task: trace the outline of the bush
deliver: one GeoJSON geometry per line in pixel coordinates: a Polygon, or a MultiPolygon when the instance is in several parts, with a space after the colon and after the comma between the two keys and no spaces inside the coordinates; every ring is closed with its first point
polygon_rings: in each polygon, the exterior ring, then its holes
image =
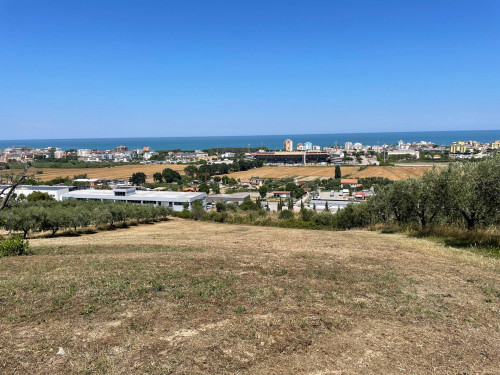
{"type": "Polygon", "coordinates": [[[208,221],[219,222],[221,223],[226,221],[228,216],[228,213],[224,211],[225,212],[209,212],[204,215],[203,220],[208,221]]]}
{"type": "Polygon", "coordinates": [[[232,202],[231,202],[226,205],[226,207],[227,209],[234,212],[237,211],[238,205],[236,203],[232,202]]]}
{"type": "Polygon", "coordinates": [[[316,212],[304,208],[300,210],[300,219],[305,222],[307,222],[311,221],[316,212]]]}
{"type": "Polygon", "coordinates": [[[177,211],[173,212],[173,216],[185,219],[191,219],[192,215],[191,211],[187,209],[182,210],[184,211],[177,211]]]}
{"type": "Polygon", "coordinates": [[[279,219],[284,220],[293,219],[295,216],[293,211],[289,210],[284,210],[279,213],[279,219]]]}
{"type": "Polygon", "coordinates": [[[227,208],[226,204],[222,201],[217,201],[216,204],[216,211],[219,212],[224,212],[228,209],[227,208]]]}
{"type": "Polygon", "coordinates": [[[24,240],[21,236],[15,236],[8,239],[0,241],[0,257],[26,255],[29,248],[29,242],[24,240]]]}
{"type": "Polygon", "coordinates": [[[259,208],[257,204],[251,200],[250,200],[243,202],[240,206],[241,209],[245,211],[249,211],[250,210],[255,211],[259,210],[259,208]]]}

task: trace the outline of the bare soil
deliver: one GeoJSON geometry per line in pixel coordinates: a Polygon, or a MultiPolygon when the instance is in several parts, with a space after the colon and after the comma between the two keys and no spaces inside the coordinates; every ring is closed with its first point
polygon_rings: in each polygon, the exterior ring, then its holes
{"type": "Polygon", "coordinates": [[[325,374],[498,374],[500,367],[500,260],[440,245],[423,239],[365,231],[333,232],[217,224],[177,220],[75,237],[65,237],[30,240],[34,256],[0,258],[0,373],[11,374],[325,374]],[[65,355],[56,354],[61,346],[65,355]]]}

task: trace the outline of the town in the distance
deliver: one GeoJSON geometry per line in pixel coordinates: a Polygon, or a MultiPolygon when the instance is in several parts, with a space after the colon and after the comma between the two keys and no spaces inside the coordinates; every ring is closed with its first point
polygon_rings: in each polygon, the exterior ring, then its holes
{"type": "Polygon", "coordinates": [[[126,146],[118,146],[112,150],[82,149],[72,149],[64,150],[55,147],[35,148],[21,146],[15,147],[9,147],[0,152],[0,162],[5,164],[10,163],[21,163],[59,159],[68,159],[86,162],[130,162],[134,161],[148,163],[192,163],[202,161],[206,161],[210,163],[231,163],[236,154],[233,149],[243,150],[246,159],[262,160],[267,164],[326,165],[330,164],[341,165],[379,165],[385,156],[393,160],[441,160],[482,158],[489,155],[495,154],[500,147],[500,140],[484,143],[473,141],[458,141],[448,145],[438,145],[431,142],[405,142],[401,140],[395,145],[364,145],[358,142],[347,142],[343,145],[331,145],[327,146],[315,145],[310,142],[297,143],[295,147],[291,138],[283,141],[283,150],[269,150],[265,148],[254,149],[246,148],[233,148],[229,147],[216,149],[187,151],[175,150],[153,150],[147,146],[137,149],[130,149],[126,146]]]}
{"type": "Polygon", "coordinates": [[[306,208],[334,212],[343,209],[350,203],[358,203],[376,194],[375,187],[391,183],[390,175],[359,175],[341,172],[349,169],[361,171],[372,166],[386,167],[411,165],[424,168],[434,165],[445,166],[454,161],[465,159],[479,159],[497,154],[500,149],[500,140],[489,143],[480,143],[475,141],[457,142],[447,146],[430,142],[406,143],[402,140],[394,145],[365,145],[355,142],[347,142],[343,145],[320,146],[307,142],[294,145],[292,139],[285,139],[282,150],[270,150],[266,148],[226,148],[197,151],[163,150],[153,150],[148,147],[130,150],[125,146],[118,146],[113,150],[99,150],[83,149],[63,150],[51,147],[40,149],[25,147],[6,148],[1,154],[0,188],[11,182],[16,170],[25,165],[32,165],[33,171],[22,185],[17,187],[15,193],[17,200],[22,200],[34,193],[45,195],[58,201],[75,200],[148,204],[169,208],[174,211],[192,210],[197,200],[207,210],[215,209],[217,202],[240,205],[254,203],[269,211],[280,211],[285,206],[296,211],[306,208]],[[297,166],[291,171],[274,178],[269,176],[264,177],[255,169],[267,166],[280,170],[287,166],[297,166]],[[110,175],[115,168],[103,168],[127,165],[139,168],[119,177],[110,175]],[[50,180],[42,177],[48,168],[61,174],[50,180]],[[87,175],[88,168],[96,168],[102,172],[99,178],[87,175]],[[68,169],[79,168],[72,178],[65,174],[68,169]],[[300,167],[313,167],[306,175],[300,167]],[[146,170],[148,177],[142,168],[157,168],[146,170]]]}

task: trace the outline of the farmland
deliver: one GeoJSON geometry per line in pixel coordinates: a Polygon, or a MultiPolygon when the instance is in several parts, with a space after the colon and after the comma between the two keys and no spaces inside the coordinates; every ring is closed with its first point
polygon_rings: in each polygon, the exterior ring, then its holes
{"type": "Polygon", "coordinates": [[[74,237],[42,238],[30,240],[34,255],[0,259],[0,372],[24,374],[131,374],[342,374],[430,374],[497,373],[500,360],[500,260],[444,246],[423,239],[365,231],[331,232],[207,223],[176,219],[171,221],[74,237]]]}
{"type": "MultiPolygon", "coordinates": [[[[294,177],[300,180],[313,180],[318,178],[322,179],[327,178],[333,178],[334,174],[334,167],[330,166],[307,167],[297,166],[267,166],[253,170],[232,173],[228,176],[240,179],[247,179],[251,177],[272,178],[294,177]]],[[[416,167],[410,166],[369,166],[361,170],[359,166],[341,166],[342,176],[348,176],[354,178],[377,177],[382,177],[394,180],[405,179],[411,177],[421,177],[428,170],[432,168],[431,166],[420,166],[416,167]]]]}
{"type": "MultiPolygon", "coordinates": [[[[105,168],[73,168],[65,169],[55,168],[33,169],[33,173],[39,170],[44,172],[35,176],[42,181],[48,181],[57,177],[72,177],[76,175],[85,173],[90,178],[115,179],[123,179],[127,180],[134,172],[144,172],[147,176],[148,181],[152,181],[152,177],[155,172],[160,172],[165,168],[170,168],[178,171],[182,174],[186,165],[172,164],[167,165],[149,164],[144,165],[129,165],[105,168]]],[[[261,168],[244,171],[230,173],[229,176],[238,179],[248,179],[252,177],[273,178],[293,177],[302,180],[309,180],[329,178],[334,177],[334,167],[330,166],[265,166],[261,168]]],[[[404,179],[410,177],[420,177],[432,166],[369,166],[362,170],[357,166],[342,166],[341,168],[343,177],[347,175],[354,178],[371,177],[384,177],[394,180],[404,179]]]]}
{"type": "Polygon", "coordinates": [[[64,177],[68,176],[72,179],[74,175],[87,174],[88,178],[107,179],[119,179],[128,180],[133,173],[140,172],[144,172],[147,176],[148,181],[153,181],[152,175],[156,172],[160,172],[165,168],[170,168],[179,171],[181,174],[186,165],[171,164],[167,165],[163,164],[145,164],[141,165],[134,164],[105,168],[69,168],[65,169],[59,168],[44,168],[40,169],[34,168],[29,173],[35,173],[42,170],[42,174],[34,175],[42,181],[48,181],[58,177],[64,177]]]}

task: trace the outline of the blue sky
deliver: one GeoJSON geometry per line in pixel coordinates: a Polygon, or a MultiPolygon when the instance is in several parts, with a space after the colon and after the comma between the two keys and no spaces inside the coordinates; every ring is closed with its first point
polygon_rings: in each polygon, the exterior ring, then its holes
{"type": "Polygon", "coordinates": [[[106,137],[226,135],[442,130],[500,129],[500,1],[439,1],[353,1],[274,1],[104,0],[0,0],[0,139],[106,137]]]}

